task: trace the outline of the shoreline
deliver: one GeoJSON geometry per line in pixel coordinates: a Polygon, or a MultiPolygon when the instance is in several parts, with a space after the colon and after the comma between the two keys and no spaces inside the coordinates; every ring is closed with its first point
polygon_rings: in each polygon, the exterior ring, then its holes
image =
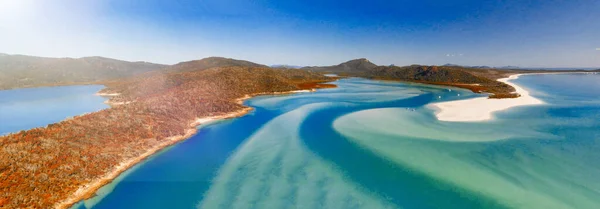
{"type": "Polygon", "coordinates": [[[119,93],[99,93],[103,90],[98,91],[100,92],[95,93],[95,95],[105,97],[109,97],[118,96],[121,94],[119,93]]]}
{"type": "Polygon", "coordinates": [[[97,96],[103,97],[108,99],[103,102],[103,103],[111,107],[128,104],[134,102],[132,101],[117,102],[111,101],[112,96],[113,97],[115,97],[121,95],[120,93],[102,93],[103,89],[94,94],[97,96]]]}
{"type": "MultiPolygon", "coordinates": [[[[520,96],[516,98],[492,99],[485,97],[435,103],[427,105],[427,107],[435,110],[435,116],[439,121],[458,122],[468,122],[487,121],[494,118],[493,113],[519,106],[536,105],[544,104],[544,102],[530,95],[528,91],[510,81],[516,79],[522,75],[533,75],[539,73],[532,73],[530,74],[513,74],[506,78],[497,79],[497,81],[505,83],[513,87],[520,96]]],[[[560,74],[558,73],[542,73],[545,74],[560,74]]]]}
{"type": "MultiPolygon", "coordinates": [[[[185,135],[177,135],[165,138],[168,140],[154,146],[138,156],[120,163],[111,171],[100,178],[81,186],[76,192],[72,194],[66,199],[55,204],[54,208],[63,209],[69,208],[81,201],[88,199],[94,196],[99,189],[108,184],[124,172],[162,150],[166,148],[188,139],[197,133],[198,129],[197,127],[203,124],[211,123],[215,121],[236,118],[243,116],[255,109],[245,105],[242,109],[220,115],[203,117],[194,119],[189,125],[189,128],[185,130],[185,135]]],[[[258,96],[269,95],[283,95],[299,93],[313,92],[317,89],[302,89],[298,90],[295,90],[283,92],[268,92],[253,94],[248,94],[234,100],[235,103],[242,105],[245,100],[258,96]]]]}
{"type": "Polygon", "coordinates": [[[132,101],[118,102],[114,102],[110,101],[110,99],[107,100],[103,102],[103,103],[110,106],[111,107],[122,105],[124,105],[132,103],[132,101]]]}

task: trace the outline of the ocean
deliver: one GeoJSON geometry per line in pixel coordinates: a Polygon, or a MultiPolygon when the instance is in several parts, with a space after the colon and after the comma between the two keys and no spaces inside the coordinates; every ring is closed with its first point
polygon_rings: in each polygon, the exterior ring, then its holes
{"type": "Polygon", "coordinates": [[[240,118],[225,120],[201,126],[198,134],[161,152],[129,170],[112,183],[102,188],[96,197],[79,203],[72,208],[344,208],[600,208],[600,136],[600,75],[578,74],[554,74],[550,75],[525,75],[513,81],[547,104],[517,107],[495,113],[494,120],[482,122],[443,122],[436,119],[433,110],[426,106],[431,103],[485,96],[459,89],[408,83],[377,81],[355,78],[336,81],[338,88],[317,90],[317,92],[275,96],[261,96],[248,100],[245,104],[256,108],[253,112],[240,118]]]}

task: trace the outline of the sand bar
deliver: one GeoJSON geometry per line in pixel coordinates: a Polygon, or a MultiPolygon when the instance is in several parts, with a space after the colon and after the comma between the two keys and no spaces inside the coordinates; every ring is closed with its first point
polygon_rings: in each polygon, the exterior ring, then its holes
{"type": "Polygon", "coordinates": [[[498,79],[498,81],[506,83],[512,86],[516,89],[516,93],[520,94],[521,96],[517,98],[497,99],[489,99],[486,97],[475,98],[463,100],[434,103],[427,106],[436,110],[436,117],[441,121],[466,122],[491,120],[493,117],[493,113],[499,111],[508,109],[513,107],[529,105],[537,105],[544,104],[544,102],[530,95],[528,91],[509,81],[517,78],[522,74],[516,74],[506,78],[498,79]]]}

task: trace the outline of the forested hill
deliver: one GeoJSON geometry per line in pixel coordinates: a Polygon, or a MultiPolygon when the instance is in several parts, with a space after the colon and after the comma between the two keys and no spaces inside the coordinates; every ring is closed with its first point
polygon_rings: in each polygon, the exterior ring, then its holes
{"type": "Polygon", "coordinates": [[[345,62],[338,65],[330,66],[324,66],[318,67],[320,66],[304,67],[300,69],[316,72],[335,73],[346,74],[359,73],[363,72],[368,71],[377,67],[377,65],[364,58],[359,58],[361,59],[356,59],[345,62]]]}
{"type": "MultiPolygon", "coordinates": [[[[102,89],[101,93],[106,93],[110,94],[118,92],[121,96],[112,98],[113,101],[125,95],[134,94],[146,94],[157,91],[163,88],[171,88],[180,84],[203,78],[197,77],[200,75],[208,76],[207,74],[199,72],[206,71],[221,71],[225,73],[229,72],[234,74],[231,76],[240,76],[237,72],[234,73],[229,70],[238,67],[243,67],[253,69],[270,69],[269,67],[259,64],[243,60],[239,60],[219,57],[209,57],[204,59],[181,62],[163,69],[140,74],[136,76],[125,77],[101,82],[109,88],[102,89]],[[115,90],[117,86],[118,91],[115,90]]],[[[263,73],[276,72],[274,71],[264,71],[263,73]]],[[[316,73],[307,73],[313,75],[321,75],[316,73]]],[[[215,77],[211,79],[219,79],[215,77]]]]}
{"type": "Polygon", "coordinates": [[[102,84],[118,79],[130,77],[136,75],[147,75],[168,73],[187,72],[203,70],[218,67],[231,67],[235,66],[244,67],[267,67],[267,66],[247,61],[218,57],[210,57],[198,60],[182,62],[171,66],[151,63],[147,62],[131,62],[101,57],[65,58],[52,58],[18,55],[0,54],[0,90],[7,89],[48,86],[67,85],[99,83],[102,84]]]}
{"type": "Polygon", "coordinates": [[[510,97],[516,97],[519,95],[511,94],[514,90],[514,88],[504,83],[496,81],[499,78],[505,77],[517,71],[474,68],[469,68],[458,66],[431,66],[415,65],[399,67],[397,66],[379,66],[364,58],[347,61],[335,66],[313,67],[308,67],[302,68],[303,70],[326,73],[335,73],[344,76],[353,76],[373,79],[405,81],[459,87],[469,89],[475,92],[480,93],[487,92],[493,94],[489,97],[499,97],[503,98],[510,97]]]}
{"type": "Polygon", "coordinates": [[[166,65],[157,64],[145,62],[131,62],[101,57],[65,58],[52,58],[18,55],[12,55],[2,54],[0,57],[0,90],[5,89],[21,88],[45,86],[68,85],[74,84],[89,83],[105,80],[131,76],[137,74],[160,69],[166,67],[166,65]]]}
{"type": "Polygon", "coordinates": [[[486,67],[467,67],[456,65],[433,66],[419,65],[401,66],[379,66],[363,58],[348,61],[335,66],[311,67],[300,68],[309,71],[328,73],[335,73],[342,76],[353,76],[374,79],[404,81],[458,87],[468,89],[478,93],[490,93],[490,98],[509,98],[518,97],[519,95],[512,93],[516,90],[511,86],[496,80],[507,77],[512,74],[529,73],[584,72],[593,72],[595,71],[572,70],[543,70],[505,69],[486,67]]]}
{"type": "Polygon", "coordinates": [[[511,93],[516,90],[511,86],[505,83],[497,81],[498,78],[508,77],[511,74],[517,73],[516,71],[467,68],[455,66],[430,66],[412,65],[403,67],[389,66],[382,66],[356,74],[358,76],[374,79],[406,81],[465,88],[477,93],[490,93],[490,98],[509,98],[518,97],[519,95],[511,93]]]}
{"type": "Polygon", "coordinates": [[[243,60],[238,60],[229,58],[217,57],[209,57],[204,59],[188,61],[179,63],[169,67],[166,71],[171,72],[186,72],[193,71],[204,70],[217,67],[230,67],[234,66],[245,67],[268,67],[265,65],[259,64],[243,60]]]}

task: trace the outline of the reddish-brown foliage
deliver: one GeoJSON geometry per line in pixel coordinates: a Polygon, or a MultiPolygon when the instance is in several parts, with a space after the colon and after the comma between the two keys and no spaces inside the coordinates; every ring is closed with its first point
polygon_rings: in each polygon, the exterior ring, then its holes
{"type": "Polygon", "coordinates": [[[489,98],[496,99],[514,98],[520,97],[522,95],[515,93],[501,93],[499,94],[493,94],[489,96],[489,98]]]}
{"type": "Polygon", "coordinates": [[[302,83],[298,85],[299,88],[303,89],[307,89],[324,88],[335,88],[338,86],[334,84],[333,84],[318,82],[309,82],[305,83],[302,83]]]}
{"type": "MultiPolygon", "coordinates": [[[[241,67],[225,67],[221,68],[180,73],[149,73],[124,80],[118,80],[105,84],[109,87],[103,92],[113,92],[122,94],[111,99],[111,102],[133,102],[126,105],[122,105],[92,113],[83,115],[42,128],[37,128],[0,137],[0,207],[15,208],[49,208],[71,195],[81,186],[87,184],[113,170],[120,163],[139,156],[171,136],[182,135],[196,117],[212,116],[240,110],[243,106],[235,102],[236,98],[254,94],[298,90],[305,84],[332,80],[319,74],[296,70],[279,70],[267,68],[241,67]]],[[[317,87],[322,85],[310,84],[317,87]]]]}
{"type": "Polygon", "coordinates": [[[476,93],[490,93],[495,96],[489,98],[498,98],[504,96],[514,96],[511,92],[516,91],[513,87],[505,83],[495,80],[495,79],[509,75],[509,71],[483,70],[460,67],[436,66],[423,66],[415,65],[413,66],[397,67],[393,66],[387,67],[377,67],[369,71],[358,74],[358,76],[386,80],[390,80],[405,81],[437,85],[458,87],[468,89],[476,93]]]}

